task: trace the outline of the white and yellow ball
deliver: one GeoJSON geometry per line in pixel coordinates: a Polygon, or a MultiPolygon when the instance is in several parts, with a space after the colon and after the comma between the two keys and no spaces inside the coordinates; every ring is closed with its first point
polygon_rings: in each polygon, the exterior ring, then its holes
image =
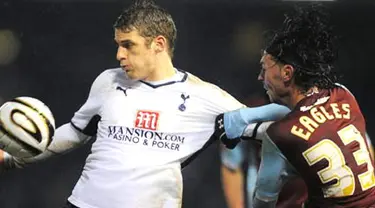
{"type": "Polygon", "coordinates": [[[26,158],[35,156],[45,151],[51,142],[55,129],[55,121],[52,113],[46,105],[38,99],[30,97],[18,97],[10,101],[4,103],[0,108],[0,148],[13,156],[20,158],[26,158]]]}

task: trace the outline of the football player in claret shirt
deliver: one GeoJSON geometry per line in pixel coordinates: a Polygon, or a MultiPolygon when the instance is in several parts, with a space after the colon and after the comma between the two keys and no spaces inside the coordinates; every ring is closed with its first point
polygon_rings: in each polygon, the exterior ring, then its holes
{"type": "Polygon", "coordinates": [[[252,115],[254,109],[241,109],[218,116],[216,128],[221,137],[237,140],[241,136],[253,137],[262,141],[262,158],[255,191],[253,207],[274,207],[277,201],[279,193],[284,184],[292,178],[299,176],[303,178],[308,188],[308,200],[304,207],[325,207],[330,208],[341,207],[354,207],[358,208],[375,207],[375,187],[374,162],[370,152],[370,145],[366,138],[366,123],[355,97],[344,87],[336,83],[337,79],[333,70],[333,64],[336,59],[335,37],[328,23],[328,15],[318,6],[314,5],[306,8],[297,8],[291,15],[287,15],[282,28],[274,34],[268,43],[260,60],[261,68],[259,79],[263,83],[269,97],[274,102],[287,106],[292,111],[283,118],[274,122],[257,123],[248,125],[247,117],[252,115]]]}

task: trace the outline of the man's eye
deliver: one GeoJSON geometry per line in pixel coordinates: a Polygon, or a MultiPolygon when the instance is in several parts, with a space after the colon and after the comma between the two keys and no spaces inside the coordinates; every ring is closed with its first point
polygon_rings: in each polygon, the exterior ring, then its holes
{"type": "Polygon", "coordinates": [[[131,43],[127,42],[128,43],[124,43],[123,42],[122,47],[129,49],[135,44],[131,43]]]}

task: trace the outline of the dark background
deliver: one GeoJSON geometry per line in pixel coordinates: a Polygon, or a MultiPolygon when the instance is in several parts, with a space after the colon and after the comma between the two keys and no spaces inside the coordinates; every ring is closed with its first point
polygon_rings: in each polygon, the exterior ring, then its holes
{"type": "MultiPolygon", "coordinates": [[[[116,47],[113,40],[112,24],[123,8],[131,3],[127,0],[28,0],[0,0],[0,103],[12,98],[23,95],[32,96],[42,100],[53,110],[58,126],[69,121],[73,114],[85,101],[92,81],[102,70],[119,65],[115,59],[116,47]]],[[[168,9],[174,18],[178,29],[178,38],[174,61],[175,66],[192,73],[218,85],[242,101],[264,93],[260,84],[256,79],[259,69],[259,62],[263,31],[276,28],[284,21],[283,13],[292,9],[295,2],[248,0],[161,0],[156,2],[168,9]]],[[[375,35],[375,2],[339,0],[324,3],[332,15],[332,19],[336,32],[340,37],[340,52],[337,67],[343,74],[342,83],[348,87],[356,96],[366,118],[369,134],[375,138],[374,122],[374,112],[375,101],[372,96],[375,88],[373,79],[375,35]]],[[[85,159],[91,146],[87,145],[62,157],[58,157],[22,170],[14,170],[0,176],[0,208],[59,208],[64,204],[79,176],[85,159]]],[[[219,160],[216,143],[184,170],[184,207],[189,208],[207,207],[224,208],[225,204],[220,183],[219,160]]]]}

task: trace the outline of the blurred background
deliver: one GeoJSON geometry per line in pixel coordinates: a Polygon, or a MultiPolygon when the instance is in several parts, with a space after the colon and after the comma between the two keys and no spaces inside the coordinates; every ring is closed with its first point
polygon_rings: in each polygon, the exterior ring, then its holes
{"type": "MultiPolygon", "coordinates": [[[[116,46],[113,40],[112,24],[123,8],[130,4],[128,0],[0,0],[0,103],[15,97],[24,95],[36,97],[44,101],[53,110],[58,126],[69,121],[73,114],[83,103],[87,97],[90,86],[97,75],[104,70],[118,65],[115,58],[116,46]]],[[[178,36],[174,62],[175,66],[192,73],[218,85],[242,101],[252,100],[263,95],[263,89],[257,78],[264,31],[275,29],[283,22],[283,13],[292,9],[294,4],[306,4],[307,2],[272,0],[156,0],[156,2],[167,9],[174,17],[178,30],[178,36]]],[[[375,85],[373,80],[375,33],[375,1],[362,1],[338,0],[324,2],[331,14],[336,33],[340,36],[340,52],[337,67],[343,75],[342,81],[356,96],[366,119],[370,136],[375,137],[375,114],[373,92],[375,85]]],[[[64,204],[79,176],[84,162],[90,148],[90,144],[61,157],[55,158],[22,170],[14,170],[0,176],[0,208],[59,208],[64,204]]],[[[210,207],[221,208],[226,207],[220,182],[218,144],[211,147],[184,169],[184,208],[210,207]]]]}

